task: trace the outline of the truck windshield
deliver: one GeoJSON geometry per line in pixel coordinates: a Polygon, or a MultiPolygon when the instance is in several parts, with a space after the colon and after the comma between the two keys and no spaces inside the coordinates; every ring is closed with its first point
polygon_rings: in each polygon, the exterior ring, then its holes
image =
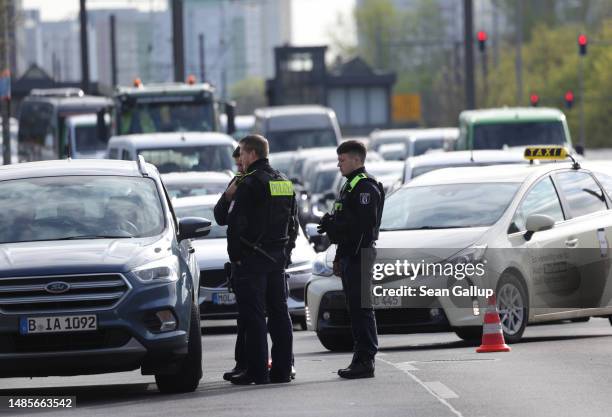
{"type": "Polygon", "coordinates": [[[516,147],[534,145],[565,145],[567,141],[565,135],[562,123],[559,121],[549,121],[545,122],[519,122],[492,124],[474,125],[474,132],[473,149],[501,149],[505,146],[512,147],[516,147]]]}
{"type": "Polygon", "coordinates": [[[131,105],[125,104],[120,111],[120,127],[119,131],[121,135],[130,134],[164,132],[191,131],[207,132],[216,130],[213,103],[209,100],[204,101],[182,102],[137,102],[131,105]]]}
{"type": "Polygon", "coordinates": [[[338,143],[334,129],[328,129],[313,129],[291,130],[280,130],[267,133],[270,153],[276,152],[293,151],[302,148],[322,147],[331,146],[336,147],[338,143]]]}

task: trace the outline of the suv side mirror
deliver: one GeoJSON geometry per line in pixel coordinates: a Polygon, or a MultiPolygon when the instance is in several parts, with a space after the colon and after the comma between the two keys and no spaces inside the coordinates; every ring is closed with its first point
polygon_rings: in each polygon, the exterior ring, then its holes
{"type": "Polygon", "coordinates": [[[527,217],[526,223],[526,227],[527,231],[525,234],[525,239],[530,240],[533,234],[537,232],[550,229],[554,227],[555,220],[549,216],[541,214],[533,214],[527,217]]]}
{"type": "Polygon", "coordinates": [[[199,238],[207,236],[210,232],[212,224],[210,220],[204,218],[194,217],[179,218],[179,241],[187,239],[192,239],[199,238]]]}

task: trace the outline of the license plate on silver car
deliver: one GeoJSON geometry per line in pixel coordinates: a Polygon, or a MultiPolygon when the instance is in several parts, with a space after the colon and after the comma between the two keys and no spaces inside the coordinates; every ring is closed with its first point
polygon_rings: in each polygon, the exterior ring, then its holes
{"type": "Polygon", "coordinates": [[[235,294],[233,293],[227,292],[224,292],[220,293],[213,293],[212,298],[213,304],[220,305],[234,305],[236,302],[235,294]]]}
{"type": "Polygon", "coordinates": [[[25,335],[29,334],[48,333],[73,332],[80,331],[90,331],[97,330],[97,315],[73,315],[71,316],[59,316],[37,317],[22,317],[20,320],[20,334],[25,335]]]}

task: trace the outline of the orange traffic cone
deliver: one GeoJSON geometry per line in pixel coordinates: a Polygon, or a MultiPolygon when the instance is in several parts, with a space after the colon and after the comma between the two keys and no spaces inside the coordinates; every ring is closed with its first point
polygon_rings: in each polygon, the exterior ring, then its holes
{"type": "Polygon", "coordinates": [[[496,305],[496,298],[494,294],[488,298],[488,306],[484,317],[482,341],[481,346],[475,351],[479,353],[488,352],[507,352],[511,350],[511,348],[505,344],[500,318],[496,305]]]}

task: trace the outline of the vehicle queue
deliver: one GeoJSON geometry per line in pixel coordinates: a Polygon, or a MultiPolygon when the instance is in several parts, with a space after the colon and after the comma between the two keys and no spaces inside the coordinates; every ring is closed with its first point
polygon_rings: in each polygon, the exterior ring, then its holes
{"type": "MultiPolygon", "coordinates": [[[[212,207],[235,167],[230,156],[237,143],[224,133],[168,133],[117,135],[108,141],[106,158],[126,161],[60,161],[36,162],[0,168],[2,187],[0,250],[4,264],[0,270],[0,325],[2,376],[66,375],[136,369],[155,374],[161,392],[192,391],[202,375],[192,371],[184,378],[186,369],[201,363],[201,346],[196,341],[201,319],[236,317],[236,298],[229,288],[223,265],[227,260],[227,228],[212,223],[212,207]],[[94,368],[89,361],[105,348],[113,350],[113,366],[102,359],[94,368]],[[36,206],[31,199],[43,195],[45,204],[36,206]],[[32,253],[48,253],[32,264],[32,253]],[[50,367],[49,356],[62,358],[50,367]],[[69,252],[73,261],[64,261],[69,252]]],[[[371,140],[383,149],[401,142],[411,155],[402,154],[403,162],[385,161],[377,152],[368,150],[367,162],[378,159],[376,168],[388,179],[383,185],[389,194],[380,223],[379,249],[436,249],[439,260],[486,260],[497,278],[487,284],[495,289],[505,340],[517,343],[529,323],[612,315],[608,243],[612,237],[612,177],[608,166],[584,161],[564,162],[566,149],[555,163],[537,163],[546,157],[530,157],[531,163],[519,162],[512,143],[493,144],[497,150],[469,150],[455,153],[444,152],[458,132],[446,131],[440,140],[422,134],[433,148],[416,153],[419,134],[406,130],[398,141],[391,133],[374,132],[371,140]],[[539,251],[545,251],[551,262],[532,256],[539,251]]],[[[328,176],[340,139],[336,118],[329,109],[307,108],[301,121],[299,105],[284,110],[264,109],[257,113],[252,132],[263,126],[273,132],[274,148],[270,161],[278,160],[295,186],[301,229],[287,267],[289,312],[294,320],[316,333],[323,346],[331,350],[351,350],[353,345],[343,285],[332,264],[336,246],[316,255],[307,241],[321,239],[307,223],[319,220],[345,185],[341,175],[328,176]],[[283,144],[283,137],[293,138],[291,144],[283,144]]],[[[404,298],[374,298],[377,332],[453,331],[462,339],[479,338],[482,332],[482,312],[488,300],[474,295],[467,307],[443,296],[430,306],[415,308],[404,298]]],[[[515,114],[526,119],[522,130],[537,122],[543,145],[557,145],[572,149],[564,117],[554,113],[548,125],[522,109],[515,114]],[[554,131],[564,132],[557,141],[554,131]]],[[[457,143],[479,143],[480,149],[487,149],[495,120],[473,113],[460,118],[465,125],[457,143]],[[486,127],[476,134],[479,121],[486,127]]],[[[98,121],[107,123],[107,106],[98,121]]],[[[427,285],[426,277],[411,284],[427,285]]],[[[397,279],[391,287],[407,284],[397,279]]]]}

